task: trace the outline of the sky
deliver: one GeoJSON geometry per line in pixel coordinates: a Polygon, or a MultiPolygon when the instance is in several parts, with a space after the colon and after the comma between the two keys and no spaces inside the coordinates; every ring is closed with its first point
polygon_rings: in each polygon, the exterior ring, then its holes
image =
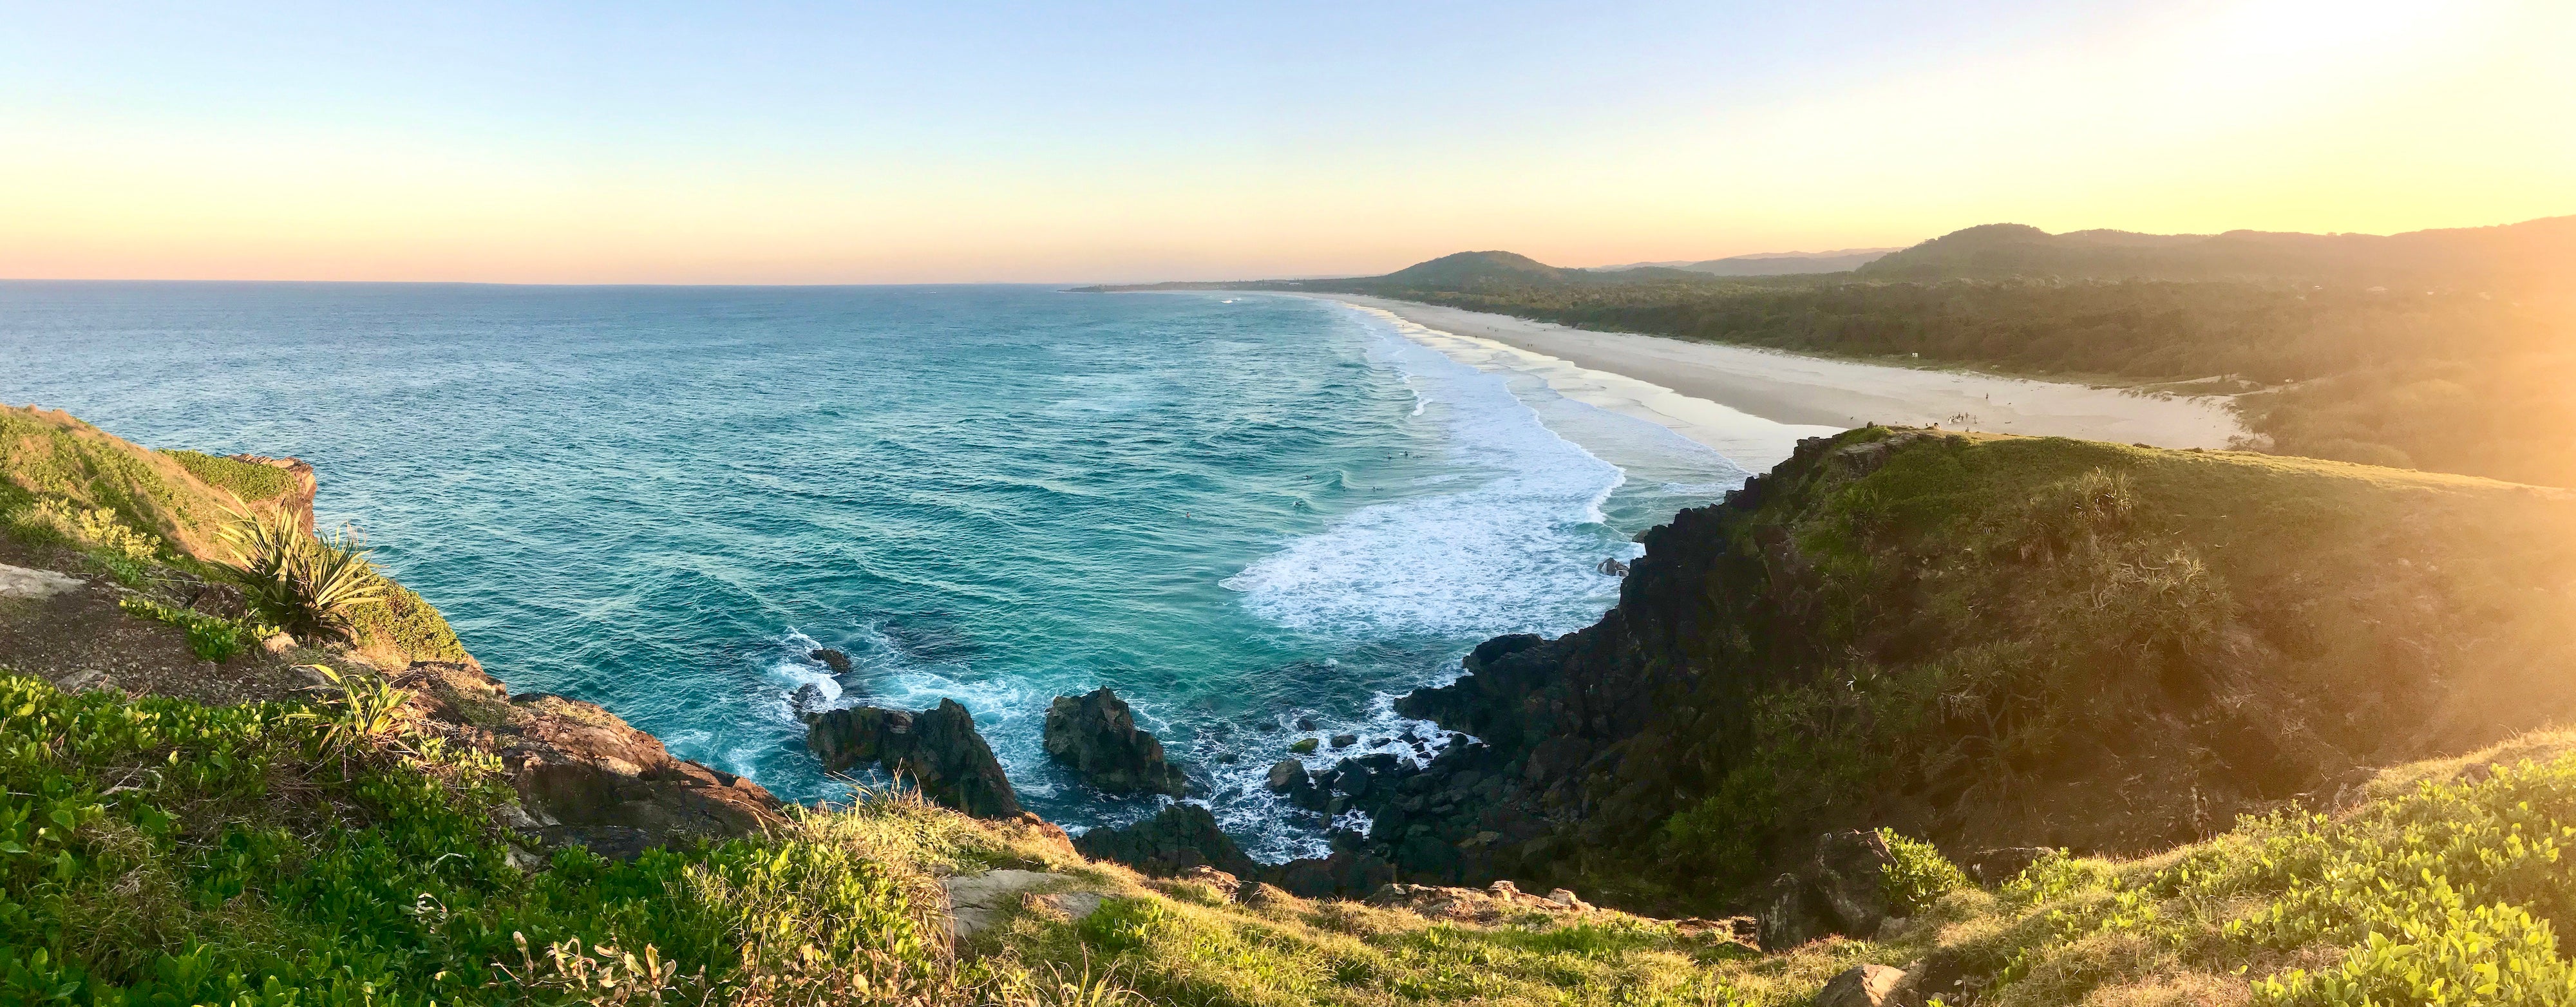
{"type": "Polygon", "coordinates": [[[1376,274],[1455,250],[1508,249],[1564,266],[1909,244],[1976,223],[2200,233],[2240,228],[2384,233],[2576,213],[2576,1],[2404,0],[1620,2],[774,3],[0,3],[0,277],[655,283],[1071,282],[1376,274]]]}

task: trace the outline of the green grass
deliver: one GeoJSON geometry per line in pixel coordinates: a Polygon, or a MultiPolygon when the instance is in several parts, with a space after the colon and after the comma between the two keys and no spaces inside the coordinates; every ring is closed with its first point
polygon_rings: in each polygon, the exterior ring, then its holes
{"type": "MultiPolygon", "coordinates": [[[[221,495],[224,490],[254,501],[272,500],[294,489],[294,478],[282,470],[184,450],[150,452],[61,414],[0,405],[0,530],[24,540],[64,546],[81,552],[129,587],[146,588],[156,579],[158,566],[174,566],[200,578],[240,580],[220,565],[234,558],[218,537],[234,503],[221,495]]],[[[370,573],[376,597],[348,611],[349,635],[360,653],[375,663],[397,667],[415,661],[463,663],[469,655],[449,624],[432,604],[389,578],[370,573]]],[[[209,635],[199,653],[220,648],[209,635]]]]}
{"type": "Polygon", "coordinates": [[[81,513],[104,509],[119,526],[162,538],[203,559],[223,510],[178,462],[115,438],[61,414],[0,405],[0,481],[8,490],[0,493],[0,513],[15,523],[24,523],[23,509],[48,503],[81,513]]]}
{"type": "Polygon", "coordinates": [[[298,480],[284,469],[183,449],[164,449],[159,453],[172,459],[209,486],[235,494],[245,503],[276,500],[299,489],[298,480]]]}
{"type": "Polygon", "coordinates": [[[354,606],[349,615],[353,636],[363,652],[373,649],[390,651],[408,661],[463,663],[468,653],[441,613],[426,600],[388,577],[378,576],[377,597],[354,606]]]}
{"type": "Polygon", "coordinates": [[[2045,924],[2040,938],[2014,951],[2002,974],[2001,1004],[2069,1003],[2104,990],[2210,989],[2266,1005],[2393,1003],[2561,1004],[2576,1001],[2576,983],[2555,936],[2576,921],[2576,881],[2563,858],[2576,839],[2576,737],[2551,735],[2557,754],[2505,764],[2485,778],[2428,779],[2339,818],[2291,811],[2252,819],[2214,841],[2131,864],[2056,858],[2033,866],[1993,903],[2003,916],[2045,924]]]}
{"type": "Polygon", "coordinates": [[[251,620],[226,619],[184,608],[168,605],[138,594],[119,598],[119,606],[128,613],[179,627],[186,632],[191,651],[200,659],[222,663],[275,632],[274,627],[263,625],[251,620]]]}
{"type": "Polygon", "coordinates": [[[928,940],[906,876],[820,831],[803,829],[615,863],[569,849],[532,873],[512,864],[510,837],[492,825],[491,808],[512,798],[488,755],[451,751],[378,722],[364,728],[347,706],[209,708],[185,701],[59,692],[32,678],[0,677],[0,1001],[99,1004],[587,1003],[601,981],[730,1003],[818,1002],[837,989],[857,1003],[1005,1001],[1027,983],[950,961],[928,940]]]}

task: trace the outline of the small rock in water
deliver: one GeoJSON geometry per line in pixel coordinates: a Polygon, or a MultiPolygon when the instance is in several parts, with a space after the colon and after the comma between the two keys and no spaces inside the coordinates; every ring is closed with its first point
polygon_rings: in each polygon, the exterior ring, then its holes
{"type": "Polygon", "coordinates": [[[1318,738],[1307,737],[1292,743],[1288,748],[1292,753],[1301,754],[1308,754],[1316,751],[1320,743],[1318,738]]]}
{"type": "Polygon", "coordinates": [[[1299,731],[1313,731],[1317,729],[1317,723],[1312,717],[1302,716],[1296,720],[1296,726],[1299,731]]]}
{"type": "Polygon", "coordinates": [[[810,658],[825,665],[836,674],[849,672],[852,667],[849,657],[843,652],[833,649],[826,648],[811,651],[810,658]]]}
{"type": "Polygon", "coordinates": [[[1606,558],[1596,567],[1602,575],[1623,577],[1631,571],[1629,565],[1615,558],[1606,558]]]}
{"type": "Polygon", "coordinates": [[[1349,747],[1358,741],[1358,735],[1346,733],[1333,736],[1331,740],[1332,747],[1337,748],[1349,747]]]}
{"type": "Polygon", "coordinates": [[[791,710],[801,718],[809,718],[823,709],[827,701],[817,684],[809,682],[801,685],[795,690],[790,700],[791,710]]]}

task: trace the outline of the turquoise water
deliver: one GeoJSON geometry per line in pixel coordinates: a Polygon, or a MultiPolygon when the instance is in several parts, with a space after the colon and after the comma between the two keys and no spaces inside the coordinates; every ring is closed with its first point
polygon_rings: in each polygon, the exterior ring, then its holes
{"type": "Polygon", "coordinates": [[[1306,299],[1243,295],[1081,295],[1027,287],[793,288],[598,288],[411,285],[0,283],[0,400],[59,407],[146,445],[296,455],[319,467],[324,520],[355,522],[380,563],[443,609],[477,656],[515,691],[549,691],[599,702],[693,757],[803,800],[841,793],[805,752],[787,697],[810,681],[845,702],[924,707],[947,695],[968,704],[1031,808],[1073,826],[1131,820],[1153,804],[1100,798],[1046,763],[1038,744],[1045,705],[1055,695],[1112,685],[1182,760],[1227,825],[1272,859],[1314,850],[1321,831],[1282,813],[1257,778],[1298,737],[1356,731],[1366,746],[1400,731],[1389,697],[1453,675],[1465,649],[1497,632],[1563,632],[1589,623],[1617,597],[1600,560],[1634,555],[1633,534],[1741,482],[1742,470],[1665,430],[1553,396],[1540,382],[1459,365],[1356,310],[1306,299]],[[804,656],[817,645],[847,650],[857,667],[836,679],[804,656]]]}

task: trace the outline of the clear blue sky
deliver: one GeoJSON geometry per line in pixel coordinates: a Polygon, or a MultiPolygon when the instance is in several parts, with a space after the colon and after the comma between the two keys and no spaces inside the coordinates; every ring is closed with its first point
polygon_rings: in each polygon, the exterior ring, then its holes
{"type": "Polygon", "coordinates": [[[0,246],[0,275],[348,275],[504,279],[1068,279],[1372,270],[1463,247],[1511,247],[1570,264],[1909,241],[1995,218],[2066,227],[2402,229],[2571,212],[2576,154],[2538,118],[2570,111],[2568,3],[2041,3],[1980,3],[630,4],[253,5],[9,4],[0,7],[0,246]],[[2351,132],[2363,122],[2391,166],[2355,164],[2351,132]],[[2480,92],[2494,109],[2442,122],[2440,102],[2480,92]],[[2414,190],[2479,189],[2444,200],[2414,190]]]}

